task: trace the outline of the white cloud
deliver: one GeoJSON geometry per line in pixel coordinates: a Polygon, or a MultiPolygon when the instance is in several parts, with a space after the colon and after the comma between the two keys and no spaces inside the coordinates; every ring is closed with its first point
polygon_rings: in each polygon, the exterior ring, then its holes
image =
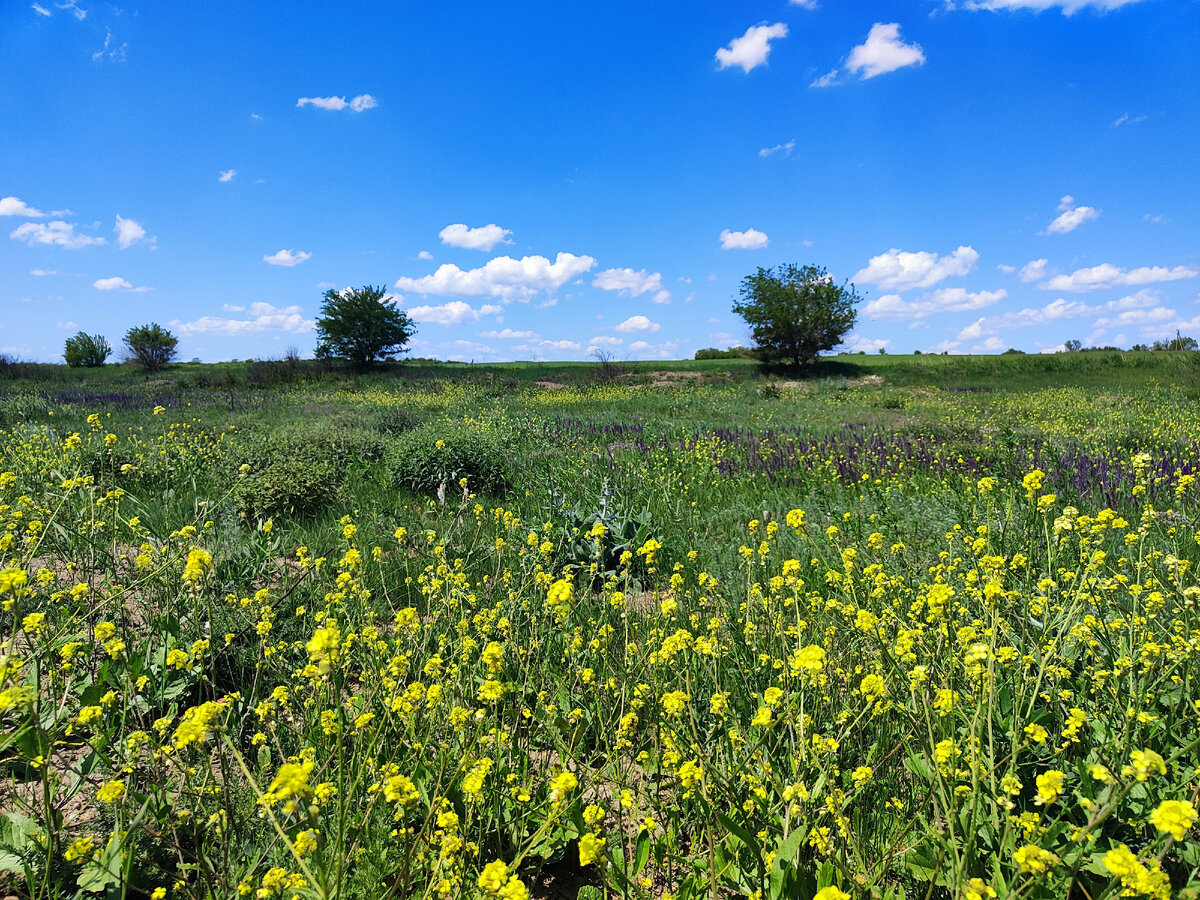
{"type": "Polygon", "coordinates": [[[778,152],[782,152],[784,156],[790,156],[797,142],[793,139],[785,143],[779,144],[769,148],[763,148],[759,150],[759,157],[766,158],[778,152]]]}
{"type": "Polygon", "coordinates": [[[30,270],[30,275],[39,277],[56,275],[58,274],[57,270],[43,270],[45,269],[36,269],[30,270]]]}
{"type": "Polygon", "coordinates": [[[480,333],[480,336],[489,339],[533,339],[538,337],[536,332],[525,330],[513,330],[508,328],[498,331],[488,331],[480,333]]]}
{"type": "Polygon", "coordinates": [[[1018,276],[1022,282],[1030,282],[1039,280],[1049,275],[1049,263],[1047,259],[1042,258],[1028,262],[1021,269],[1018,276]]]}
{"type": "Polygon", "coordinates": [[[1100,217],[1101,211],[1089,206],[1076,206],[1073,197],[1069,195],[1063,197],[1058,207],[1060,215],[1050,222],[1042,233],[1047,234],[1064,234],[1074,230],[1085,222],[1100,217]]]}
{"type": "Polygon", "coordinates": [[[960,246],[951,254],[943,256],[928,251],[910,252],[892,249],[886,253],[871,258],[867,266],[850,278],[854,283],[870,283],[886,289],[902,291],[912,288],[932,286],[948,277],[965,275],[974,269],[980,255],[971,246],[960,246]]]}
{"type": "Polygon", "coordinates": [[[1069,301],[1059,298],[1038,309],[1028,308],[1015,312],[993,317],[983,317],[961,330],[957,336],[960,341],[979,339],[1005,329],[1043,325],[1051,322],[1079,317],[1094,313],[1095,309],[1080,301],[1069,301]]]}
{"type": "Polygon", "coordinates": [[[726,250],[733,249],[761,249],[768,245],[768,236],[764,233],[752,228],[743,232],[723,230],[719,236],[721,243],[721,248],[726,250]]]}
{"type": "Polygon", "coordinates": [[[538,255],[524,257],[519,260],[506,256],[493,258],[480,268],[464,270],[452,264],[443,264],[432,274],[419,278],[401,277],[394,283],[397,289],[424,294],[499,298],[507,302],[515,301],[528,302],[541,291],[551,292],[592,269],[596,263],[595,258],[560,252],[553,263],[545,257],[538,255]]]}
{"type": "Polygon", "coordinates": [[[873,352],[885,347],[891,343],[890,339],[870,339],[852,332],[844,338],[840,346],[844,347],[852,352],[864,351],[865,352],[873,352]]]}
{"type": "Polygon", "coordinates": [[[56,328],[66,330],[70,330],[78,328],[78,323],[69,320],[67,321],[61,321],[56,323],[56,328]]]}
{"type": "Polygon", "coordinates": [[[933,292],[913,301],[905,301],[897,294],[887,294],[869,302],[864,309],[866,316],[875,319],[918,319],[935,313],[978,310],[993,305],[1008,296],[1006,290],[969,292],[962,288],[945,288],[933,292]]]}
{"type": "Polygon", "coordinates": [[[425,250],[421,250],[417,255],[418,259],[427,261],[434,259],[433,254],[425,250]]]}
{"type": "Polygon", "coordinates": [[[52,15],[51,11],[35,2],[36,3],[31,4],[31,8],[39,15],[48,17],[52,15]]]}
{"type": "Polygon", "coordinates": [[[105,291],[119,290],[140,293],[148,292],[152,289],[147,286],[134,287],[129,281],[122,277],[118,276],[103,278],[93,281],[93,287],[98,290],[105,291]]]}
{"type": "Polygon", "coordinates": [[[244,305],[230,304],[226,303],[222,305],[222,310],[226,312],[243,312],[247,309],[244,305]]]}
{"type": "Polygon", "coordinates": [[[146,231],[142,225],[134,220],[124,218],[118,214],[115,221],[114,232],[117,236],[117,245],[119,249],[126,249],[137,243],[144,242],[152,245],[156,243],[156,237],[146,238],[146,231]]]}
{"type": "Polygon", "coordinates": [[[106,36],[105,41],[101,49],[92,54],[92,61],[99,61],[107,56],[112,60],[118,62],[125,62],[128,45],[127,41],[118,46],[115,45],[111,31],[106,26],[106,36]]]}
{"type": "Polygon", "coordinates": [[[415,306],[408,309],[407,314],[417,322],[447,326],[452,326],[477,322],[481,316],[500,314],[503,310],[501,306],[486,304],[477,309],[460,300],[454,300],[441,305],[431,305],[415,306]]]}
{"type": "Polygon", "coordinates": [[[661,326],[643,315],[634,315],[614,327],[614,330],[626,333],[651,333],[659,331],[661,326]]]}
{"type": "Polygon", "coordinates": [[[835,68],[810,83],[810,87],[819,88],[823,88],[832,86],[838,83],[839,68],[835,68]]]}
{"type": "Polygon", "coordinates": [[[1129,113],[1124,113],[1110,124],[1112,128],[1116,128],[1127,123],[1139,123],[1147,120],[1148,116],[1144,114],[1131,117],[1129,113]]]}
{"type": "Polygon", "coordinates": [[[64,2],[55,4],[57,9],[71,12],[77,20],[82,21],[87,17],[89,11],[78,7],[77,0],[64,0],[64,2]]]}
{"type": "Polygon", "coordinates": [[[817,0],[789,0],[789,5],[797,6],[807,10],[814,10],[818,8],[818,4],[817,0]]]}
{"type": "MultiPolygon", "coordinates": [[[[671,294],[669,290],[664,289],[656,292],[653,297],[650,298],[652,303],[659,304],[669,304],[671,301],[671,294]]],[[[690,301],[694,295],[690,295],[684,302],[690,302],[690,301]]]]}
{"type": "Polygon", "coordinates": [[[612,347],[621,346],[624,342],[622,338],[609,335],[598,335],[590,338],[588,343],[597,346],[607,346],[612,347]]]}
{"type": "Polygon", "coordinates": [[[864,43],[853,48],[846,63],[846,70],[866,80],[908,66],[924,64],[926,58],[919,44],[905,44],[900,38],[900,27],[898,23],[874,23],[864,43]]]}
{"type": "Polygon", "coordinates": [[[168,325],[185,335],[212,333],[236,336],[274,330],[290,333],[302,333],[312,331],[314,327],[313,320],[305,317],[300,306],[277,307],[266,302],[254,302],[249,305],[250,318],[240,319],[212,316],[205,316],[191,322],[172,321],[168,325]]]}
{"type": "MultiPolygon", "coordinates": [[[[966,0],[962,5],[963,9],[996,11],[1005,10],[1028,10],[1039,11],[1060,8],[1064,15],[1070,15],[1085,8],[1092,7],[1101,12],[1110,11],[1140,1],[1138,0],[966,0]]],[[[947,9],[955,8],[954,0],[947,0],[947,9]]]]}
{"type": "Polygon", "coordinates": [[[786,37],[788,33],[788,27],[782,23],[768,25],[764,22],[747,29],[744,35],[731,41],[727,48],[718,49],[715,54],[719,70],[739,65],[746,73],[760,65],[765,65],[771,48],[770,42],[775,39],[786,37]]]}
{"type": "Polygon", "coordinates": [[[271,255],[264,255],[263,260],[270,265],[277,266],[292,267],[300,264],[311,258],[312,253],[304,251],[295,251],[288,249],[282,249],[271,255]]]}
{"type": "Polygon", "coordinates": [[[378,103],[375,97],[369,94],[364,94],[353,97],[349,102],[344,96],[340,97],[335,96],[327,97],[303,97],[298,99],[296,106],[301,107],[311,105],[325,110],[338,111],[348,108],[355,112],[359,112],[376,107],[378,103]]]}
{"type": "Polygon", "coordinates": [[[996,269],[1006,274],[1011,274],[1016,271],[1016,267],[1011,265],[1000,263],[1002,264],[997,264],[996,269]]]}
{"type": "Polygon", "coordinates": [[[237,175],[237,171],[233,168],[226,170],[219,171],[218,181],[222,183],[229,183],[237,175]]]}
{"type": "Polygon", "coordinates": [[[499,243],[513,243],[508,239],[512,232],[497,225],[493,224],[472,228],[460,223],[445,226],[438,234],[443,244],[456,247],[485,251],[489,251],[499,243]]]}
{"type": "Polygon", "coordinates": [[[1146,287],[1134,294],[1104,304],[1106,309],[1116,311],[1138,309],[1154,306],[1161,302],[1162,294],[1158,291],[1146,287]]]}
{"type": "Polygon", "coordinates": [[[1101,290],[1113,287],[1133,286],[1192,278],[1200,274],[1200,268],[1182,265],[1169,268],[1157,266],[1136,268],[1127,271],[1106,262],[1097,266],[1079,269],[1069,275],[1058,275],[1038,286],[1043,289],[1081,292],[1101,290]]]}
{"type": "Polygon", "coordinates": [[[1142,220],[1149,223],[1160,224],[1164,222],[1166,218],[1161,214],[1152,214],[1148,213],[1143,215],[1142,220]]]}
{"type": "Polygon", "coordinates": [[[636,297],[651,291],[657,291],[654,302],[669,302],[670,292],[663,289],[661,273],[648,273],[645,269],[637,271],[628,268],[612,268],[600,272],[592,282],[595,287],[608,291],[617,291],[620,296],[636,297]],[[659,299],[661,294],[665,294],[665,298],[659,299]]]}
{"type": "Polygon", "coordinates": [[[18,216],[30,218],[42,218],[47,214],[29,206],[18,198],[14,196],[8,196],[0,199],[0,216],[18,216]]]}
{"type": "Polygon", "coordinates": [[[69,249],[76,249],[88,246],[107,244],[106,239],[76,233],[73,224],[57,220],[45,224],[26,222],[9,234],[11,238],[24,241],[32,245],[59,245],[69,249]]]}

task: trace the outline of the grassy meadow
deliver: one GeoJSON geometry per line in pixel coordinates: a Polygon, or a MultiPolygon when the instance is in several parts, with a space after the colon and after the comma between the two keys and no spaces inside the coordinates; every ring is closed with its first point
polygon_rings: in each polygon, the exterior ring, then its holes
{"type": "Polygon", "coordinates": [[[407,362],[355,377],[292,362],[175,365],[149,378],[118,365],[90,371],[11,363],[0,376],[0,893],[32,898],[601,898],[1200,898],[1200,583],[1200,360],[1188,353],[1084,353],[1043,357],[829,357],[804,378],[760,371],[748,361],[474,365],[407,362]]]}

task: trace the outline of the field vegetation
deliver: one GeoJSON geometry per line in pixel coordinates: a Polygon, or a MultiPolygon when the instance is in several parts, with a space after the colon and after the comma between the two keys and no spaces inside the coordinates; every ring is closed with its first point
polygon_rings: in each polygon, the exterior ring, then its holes
{"type": "Polygon", "coordinates": [[[1194,353],[1087,352],[1049,356],[823,358],[798,379],[739,358],[669,363],[458,365],[414,360],[355,375],[299,358],[220,365],[176,364],[147,375],[122,366],[76,368],[0,362],[0,890],[20,897],[501,898],[1090,898],[1199,896],[1200,677],[1200,365],[1194,353]]]}

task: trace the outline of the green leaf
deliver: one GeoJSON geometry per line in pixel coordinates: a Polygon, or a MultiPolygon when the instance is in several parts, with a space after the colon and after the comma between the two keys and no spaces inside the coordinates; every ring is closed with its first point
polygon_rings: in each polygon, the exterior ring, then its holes
{"type": "Polygon", "coordinates": [[[78,877],[77,884],[80,890],[89,893],[99,893],[111,886],[121,884],[122,856],[120,841],[114,836],[101,853],[90,860],[84,865],[78,877]]]}
{"type": "Polygon", "coordinates": [[[758,841],[751,832],[731,819],[727,815],[717,812],[716,817],[719,823],[729,832],[736,837],[757,856],[761,857],[762,853],[761,846],[758,841]]]}
{"type": "Polygon", "coordinates": [[[648,831],[644,830],[639,834],[635,847],[632,875],[635,877],[640,874],[649,858],[651,846],[651,838],[648,831]]]}

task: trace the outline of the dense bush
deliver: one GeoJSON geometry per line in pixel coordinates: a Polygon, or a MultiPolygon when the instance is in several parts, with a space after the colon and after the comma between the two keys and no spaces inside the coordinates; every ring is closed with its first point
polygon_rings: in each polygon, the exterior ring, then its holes
{"type": "Polygon", "coordinates": [[[142,367],[148,372],[155,372],[173,360],[177,354],[178,338],[168,330],[155,323],[147,325],[132,327],[124,335],[125,359],[142,367]]]}
{"type": "Polygon", "coordinates": [[[460,479],[467,478],[467,489],[474,492],[495,493],[502,491],[508,480],[507,454],[497,435],[480,426],[431,423],[405,432],[396,442],[389,457],[389,468],[396,484],[422,494],[454,494],[460,479]]]}
{"type": "Polygon", "coordinates": [[[75,368],[85,367],[90,368],[98,367],[103,365],[112,352],[111,344],[101,334],[89,335],[81,331],[66,340],[64,348],[64,359],[68,366],[75,368]]]}

